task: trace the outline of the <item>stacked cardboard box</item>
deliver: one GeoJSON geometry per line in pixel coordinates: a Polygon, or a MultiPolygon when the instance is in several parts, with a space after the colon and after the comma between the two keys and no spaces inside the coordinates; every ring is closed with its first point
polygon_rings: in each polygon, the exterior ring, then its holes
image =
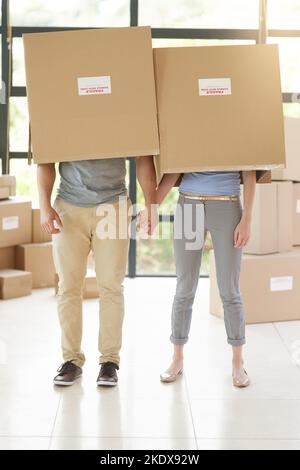
{"type": "Polygon", "coordinates": [[[293,209],[292,207],[293,213],[293,245],[295,246],[300,245],[300,183],[293,183],[293,209]]]}
{"type": "MultiPolygon", "coordinates": [[[[294,320],[300,320],[300,304],[299,300],[300,292],[300,249],[295,247],[292,251],[284,253],[279,253],[261,256],[251,255],[243,255],[242,262],[240,284],[244,307],[246,323],[255,323],[294,320]]],[[[217,286],[214,255],[213,251],[211,251],[210,278],[210,312],[216,316],[223,317],[223,309],[217,286]]]]}
{"type": "Polygon", "coordinates": [[[294,246],[300,245],[300,119],[294,118],[289,118],[285,117],[285,136],[286,158],[286,168],[283,170],[276,170],[272,171],[272,180],[289,181],[293,186],[293,193],[292,222],[293,226],[292,231],[292,242],[294,246]]]}
{"type": "Polygon", "coordinates": [[[32,290],[32,273],[24,271],[19,271],[15,269],[8,269],[6,270],[0,270],[0,299],[4,300],[30,295],[32,290]]]}
{"type": "Polygon", "coordinates": [[[16,194],[16,180],[15,176],[9,175],[0,175],[0,200],[9,198],[11,196],[15,196],[16,194]]]}
{"type": "Polygon", "coordinates": [[[52,248],[52,237],[42,230],[40,222],[40,208],[32,208],[32,217],[31,238],[29,243],[24,243],[20,244],[16,247],[15,264],[18,269],[28,271],[32,273],[32,288],[53,287],[55,282],[55,271],[52,248]]]}
{"type": "Polygon", "coordinates": [[[295,118],[285,117],[284,124],[285,142],[286,164],[286,168],[282,169],[272,170],[272,180],[293,181],[300,182],[300,118],[295,118]]]}
{"type": "Polygon", "coordinates": [[[7,199],[0,200],[0,299],[6,299],[30,294],[32,288],[43,287],[52,287],[54,284],[54,278],[55,272],[52,251],[51,236],[43,233],[40,224],[40,213],[39,209],[32,209],[31,201],[25,198],[15,197],[16,179],[8,175],[2,175],[0,178],[0,189],[6,189],[7,199]]]}
{"type": "Polygon", "coordinates": [[[10,246],[12,247],[8,247],[0,248],[0,270],[7,269],[14,269],[15,265],[15,246],[10,246]]]}
{"type": "MultiPolygon", "coordinates": [[[[291,182],[285,181],[280,182],[273,182],[270,184],[263,184],[257,185],[253,209],[251,232],[250,240],[244,249],[244,253],[251,254],[261,255],[288,251],[292,250],[293,240],[293,220],[292,216],[293,200],[293,186],[291,182]]],[[[242,191],[242,201],[243,199],[243,189],[242,191]]]]}
{"type": "MultiPolygon", "coordinates": [[[[83,289],[82,293],[83,299],[90,299],[99,298],[99,291],[96,277],[95,272],[93,269],[87,269],[87,271],[83,287],[83,289]]],[[[59,277],[57,273],[55,276],[55,293],[57,296],[58,290],[59,277]]]]}
{"type": "Polygon", "coordinates": [[[15,246],[19,244],[31,242],[32,223],[31,202],[26,199],[18,197],[14,197],[9,199],[0,201],[0,248],[15,246]]]}
{"type": "Polygon", "coordinates": [[[55,270],[52,251],[52,242],[47,242],[45,243],[33,243],[20,245],[16,247],[16,268],[22,270],[32,272],[32,288],[52,287],[54,286],[55,278],[55,270]]]}
{"type": "Polygon", "coordinates": [[[31,241],[31,202],[26,199],[18,197],[14,197],[16,184],[15,183],[15,178],[8,175],[1,175],[0,182],[1,188],[7,188],[7,197],[9,198],[0,201],[0,299],[8,299],[30,294],[32,287],[32,277],[30,272],[15,270],[15,246],[20,243],[27,243],[31,241]]]}

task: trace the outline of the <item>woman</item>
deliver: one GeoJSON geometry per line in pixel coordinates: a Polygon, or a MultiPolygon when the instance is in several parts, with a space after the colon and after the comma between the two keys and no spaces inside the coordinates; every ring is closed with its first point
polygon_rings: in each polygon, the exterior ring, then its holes
{"type": "MultiPolygon", "coordinates": [[[[245,340],[245,326],[243,306],[239,288],[239,280],[242,250],[249,238],[256,179],[256,171],[246,171],[242,173],[244,188],[244,199],[243,210],[240,201],[240,172],[214,172],[188,173],[184,174],[179,187],[180,193],[175,216],[174,227],[174,234],[180,234],[183,236],[174,236],[174,245],[177,279],[177,284],[172,311],[172,328],[171,341],[174,346],[174,355],[170,366],[161,376],[161,382],[174,382],[183,372],[183,349],[188,339],[191,321],[193,303],[198,283],[202,252],[202,246],[193,246],[190,234],[194,226],[198,224],[197,231],[202,230],[205,237],[208,230],[211,235],[215,255],[218,286],[224,309],[224,317],[228,343],[232,346],[232,375],[233,385],[237,387],[246,387],[251,383],[244,368],[242,351],[245,340]]],[[[171,174],[164,176],[157,190],[157,203],[161,204],[169,191],[175,184],[181,174],[171,174]]]]}

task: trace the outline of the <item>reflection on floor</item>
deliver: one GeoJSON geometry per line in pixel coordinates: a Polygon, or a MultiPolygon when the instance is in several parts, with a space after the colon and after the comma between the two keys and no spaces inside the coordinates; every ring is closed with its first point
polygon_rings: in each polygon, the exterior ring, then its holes
{"type": "Polygon", "coordinates": [[[53,388],[52,379],[61,362],[59,331],[54,297],[51,289],[36,290],[32,296],[0,303],[0,449],[235,449],[300,449],[300,367],[300,322],[254,325],[247,327],[246,367],[252,380],[251,388],[240,390],[232,388],[230,373],[230,350],[226,340],[223,321],[208,314],[208,279],[200,280],[194,311],[190,341],[186,349],[185,373],[177,383],[164,385],[159,382],[159,372],[167,367],[171,354],[169,335],[170,312],[176,279],[140,279],[126,280],[126,315],[119,387],[112,389],[96,388],[97,366],[97,333],[98,315],[97,300],[87,300],[84,305],[84,331],[83,346],[87,359],[82,380],[71,388],[53,388]]]}

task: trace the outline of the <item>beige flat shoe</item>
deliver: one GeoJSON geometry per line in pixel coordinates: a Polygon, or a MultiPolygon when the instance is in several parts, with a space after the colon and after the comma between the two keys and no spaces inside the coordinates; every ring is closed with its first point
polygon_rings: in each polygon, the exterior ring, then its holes
{"type": "Polygon", "coordinates": [[[161,374],[160,377],[161,382],[168,383],[175,382],[183,373],[183,369],[181,369],[177,374],[173,374],[167,371],[161,374]]]}
{"type": "Polygon", "coordinates": [[[244,380],[241,380],[236,377],[232,376],[233,384],[234,387],[240,388],[244,388],[249,386],[250,384],[250,380],[248,376],[246,371],[244,369],[246,376],[244,380]]]}

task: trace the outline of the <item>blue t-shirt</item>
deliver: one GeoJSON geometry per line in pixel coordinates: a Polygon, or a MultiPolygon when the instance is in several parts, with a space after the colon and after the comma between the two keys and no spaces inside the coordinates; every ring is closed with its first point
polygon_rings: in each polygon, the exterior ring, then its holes
{"type": "Polygon", "coordinates": [[[193,172],[184,174],[179,189],[180,191],[194,194],[205,195],[233,195],[240,196],[240,174],[237,170],[233,172],[193,172]]]}

